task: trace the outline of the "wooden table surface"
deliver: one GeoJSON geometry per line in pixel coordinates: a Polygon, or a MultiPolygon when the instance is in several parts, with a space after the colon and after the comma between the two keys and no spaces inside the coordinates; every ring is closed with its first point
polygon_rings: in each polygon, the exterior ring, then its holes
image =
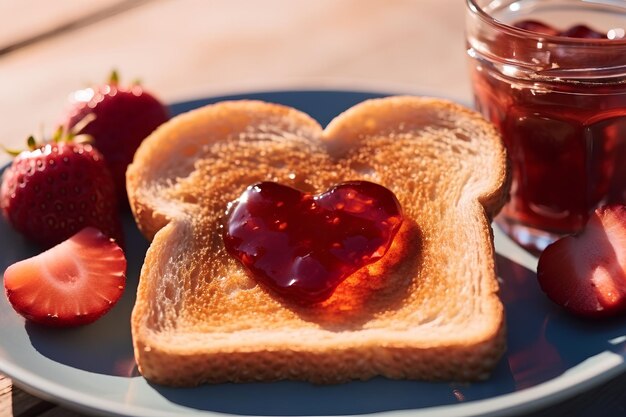
{"type": "MultiPolygon", "coordinates": [[[[355,89],[443,96],[465,103],[471,102],[471,90],[466,74],[463,33],[464,0],[152,0],[102,0],[83,2],[76,0],[0,0],[0,145],[18,148],[29,134],[52,131],[63,110],[69,92],[105,78],[114,67],[128,80],[140,78],[145,86],[167,102],[230,93],[279,89],[355,89]]],[[[626,415],[626,375],[622,375],[586,393],[536,412],[532,416],[566,415],[571,416],[626,415]]],[[[10,379],[0,375],[0,416],[62,416],[83,415],[32,396],[14,385],[10,379]]],[[[8,155],[0,155],[0,166],[9,161],[8,155]]]]}

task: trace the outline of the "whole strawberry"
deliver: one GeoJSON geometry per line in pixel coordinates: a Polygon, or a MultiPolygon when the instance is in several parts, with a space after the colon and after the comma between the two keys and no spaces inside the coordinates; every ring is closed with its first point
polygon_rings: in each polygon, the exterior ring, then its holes
{"type": "Polygon", "coordinates": [[[63,123],[68,131],[76,125],[89,114],[96,115],[95,119],[79,130],[76,134],[86,134],[92,137],[94,146],[103,154],[113,177],[120,202],[127,201],[125,181],[125,171],[140,143],[161,124],[168,120],[168,112],[164,105],[152,95],[137,84],[126,87],[119,84],[117,75],[114,71],[107,83],[75,92],[71,97],[73,102],[63,123]]]}
{"type": "Polygon", "coordinates": [[[113,180],[101,154],[92,145],[66,141],[60,141],[39,146],[30,137],[29,142],[30,149],[19,153],[8,168],[4,172],[0,189],[0,207],[4,216],[13,227],[28,239],[45,247],[50,247],[65,240],[87,226],[94,226],[110,237],[122,243],[122,230],[113,180]]]}

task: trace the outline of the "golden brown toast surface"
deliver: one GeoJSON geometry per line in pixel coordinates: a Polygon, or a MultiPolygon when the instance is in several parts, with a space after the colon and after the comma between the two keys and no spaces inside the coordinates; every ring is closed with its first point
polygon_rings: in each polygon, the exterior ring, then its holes
{"type": "Polygon", "coordinates": [[[394,378],[444,379],[466,380],[486,377],[504,349],[504,317],[495,274],[490,220],[505,202],[508,184],[505,150],[493,127],[476,114],[460,106],[443,100],[409,97],[369,100],[336,117],[325,129],[307,115],[287,107],[255,101],[222,102],[178,116],[145,139],[127,173],[128,196],[139,227],[153,241],[145,259],[132,320],[135,354],[142,374],[155,382],[173,385],[193,385],[205,382],[287,379],[333,382],[383,375],[394,378]],[[342,181],[366,180],[378,183],[393,191],[402,205],[405,220],[388,253],[382,259],[350,276],[322,305],[304,306],[290,302],[257,284],[225,250],[221,235],[226,207],[251,184],[267,179],[317,194],[342,181]]]}

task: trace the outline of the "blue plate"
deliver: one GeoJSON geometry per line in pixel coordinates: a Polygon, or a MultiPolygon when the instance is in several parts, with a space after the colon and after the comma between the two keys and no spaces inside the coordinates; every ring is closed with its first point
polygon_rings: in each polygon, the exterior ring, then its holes
{"type": "MultiPolygon", "coordinates": [[[[123,298],[107,316],[92,325],[77,329],[59,330],[42,328],[27,323],[12,310],[5,297],[0,296],[0,371],[13,379],[15,383],[41,397],[85,411],[101,414],[154,416],[207,415],[218,413],[264,415],[337,415],[391,412],[395,415],[430,416],[467,416],[512,414],[527,411],[565,399],[609,379],[625,370],[626,319],[593,323],[572,319],[550,303],[538,288],[535,275],[536,259],[524,252],[496,230],[497,266],[502,283],[501,296],[506,308],[508,332],[508,350],[488,381],[470,384],[436,383],[413,381],[394,381],[382,378],[329,386],[318,386],[301,382],[287,382],[213,385],[190,389],[174,389],[149,384],[137,373],[133,357],[129,319],[140,269],[148,243],[138,232],[130,214],[124,216],[129,265],[127,290],[123,298]]],[[[278,91],[209,98],[173,104],[170,111],[176,114],[207,104],[227,99],[257,99],[285,104],[307,112],[324,125],[340,112],[365,99],[384,96],[378,93],[346,91],[278,91]]],[[[0,270],[17,261],[36,254],[37,250],[0,219],[0,270]]]]}

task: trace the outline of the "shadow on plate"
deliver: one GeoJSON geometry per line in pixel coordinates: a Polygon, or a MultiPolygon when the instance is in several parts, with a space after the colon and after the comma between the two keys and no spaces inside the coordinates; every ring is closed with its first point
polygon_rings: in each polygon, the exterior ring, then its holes
{"type": "Polygon", "coordinates": [[[538,385],[561,375],[566,371],[601,352],[610,351],[624,356],[626,349],[624,342],[620,337],[624,335],[624,318],[610,321],[590,322],[571,317],[552,304],[539,289],[534,272],[498,254],[497,267],[502,280],[501,295],[506,307],[506,317],[508,329],[508,351],[487,381],[467,384],[433,383],[414,381],[394,381],[379,377],[366,382],[354,382],[331,386],[320,386],[299,382],[209,385],[191,389],[178,389],[151,385],[158,393],[174,403],[195,409],[238,414],[289,415],[322,415],[355,414],[430,407],[491,398],[511,393],[538,385]]]}
{"type": "Polygon", "coordinates": [[[129,318],[134,304],[140,269],[149,244],[136,228],[130,212],[124,212],[123,219],[126,242],[126,247],[125,251],[128,262],[126,288],[122,297],[110,312],[100,319],[92,324],[76,328],[62,329],[49,328],[26,322],[25,328],[33,347],[42,355],[59,363],[79,369],[100,374],[128,377],[138,375],[133,353],[129,318]]]}
{"type": "Polygon", "coordinates": [[[501,296],[507,310],[508,344],[507,359],[517,390],[537,385],[562,374],[567,370],[600,353],[607,351],[626,357],[626,345],[622,338],[626,333],[624,316],[609,320],[588,320],[572,316],[560,307],[550,301],[540,288],[536,278],[536,273],[500,255],[497,255],[497,266],[502,282],[501,296]]]}
{"type": "MultiPolygon", "coordinates": [[[[158,393],[174,403],[195,409],[235,414],[272,415],[276,416],[295,415],[338,415],[363,414],[395,410],[412,409],[453,404],[467,400],[460,391],[467,385],[413,381],[397,381],[378,377],[368,381],[358,381],[336,385],[323,386],[300,382],[287,381],[268,383],[222,384],[180,389],[151,385],[158,393]]],[[[501,387],[503,391],[510,391],[510,384],[503,383],[501,387]]],[[[506,374],[506,368],[497,371],[506,374]]],[[[472,384],[478,386],[486,383],[472,384]]]]}

